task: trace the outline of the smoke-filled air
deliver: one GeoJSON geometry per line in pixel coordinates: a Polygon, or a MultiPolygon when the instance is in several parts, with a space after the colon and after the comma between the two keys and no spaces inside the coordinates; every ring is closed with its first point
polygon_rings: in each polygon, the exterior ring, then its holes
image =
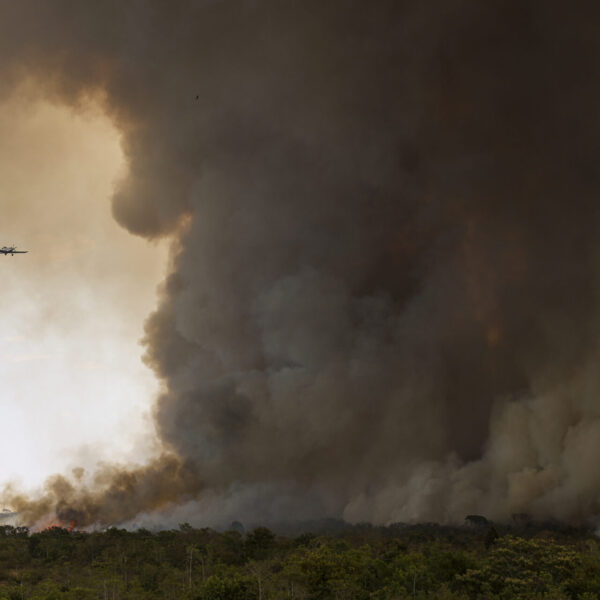
{"type": "Polygon", "coordinates": [[[504,521],[516,512],[579,523],[600,515],[600,226],[599,9],[552,1],[236,0],[181,2],[28,2],[0,3],[0,90],[5,97],[25,79],[46,99],[77,111],[86,98],[96,98],[119,132],[128,170],[112,196],[113,218],[133,235],[171,240],[171,257],[154,312],[146,317],[142,354],[163,390],[151,403],[162,455],[141,465],[102,465],[94,474],[57,474],[39,494],[27,495],[10,486],[2,501],[30,525],[49,515],[81,527],[179,519],[201,525],[232,521],[263,523],[332,517],[377,523],[431,521],[454,523],[473,513],[504,521]]]}

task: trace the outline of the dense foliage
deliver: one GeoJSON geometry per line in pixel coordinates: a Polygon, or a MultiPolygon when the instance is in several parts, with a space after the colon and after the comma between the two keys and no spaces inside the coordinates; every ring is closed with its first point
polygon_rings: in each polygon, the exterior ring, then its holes
{"type": "Polygon", "coordinates": [[[102,532],[69,531],[58,526],[33,534],[25,528],[0,527],[0,600],[98,600],[157,599],[255,600],[284,599],[338,600],[431,599],[588,599],[600,597],[600,543],[591,532],[543,527],[504,528],[472,520],[469,527],[451,528],[433,525],[376,527],[365,525],[333,527],[327,533],[278,536],[263,526],[244,534],[239,523],[234,530],[221,533],[208,529],[195,529],[185,523],[176,530],[151,532],[143,529],[134,531],[112,528],[102,532]]]}

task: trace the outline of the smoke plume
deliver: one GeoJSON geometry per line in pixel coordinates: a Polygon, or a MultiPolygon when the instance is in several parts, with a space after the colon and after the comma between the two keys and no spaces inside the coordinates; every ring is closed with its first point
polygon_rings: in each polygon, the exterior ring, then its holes
{"type": "Polygon", "coordinates": [[[88,486],[58,475],[37,500],[7,489],[5,499],[31,522],[50,512],[78,523],[124,523],[140,513],[184,504],[200,523],[221,508],[242,519],[281,519],[325,515],[377,522],[431,520],[453,522],[472,512],[502,520],[517,512],[578,522],[600,514],[600,474],[594,462],[600,449],[599,249],[598,171],[600,81],[595,73],[600,56],[598,9],[572,10],[562,2],[478,1],[226,0],[171,3],[153,2],[51,3],[33,0],[0,5],[0,92],[7,95],[21,78],[32,79],[44,96],[74,108],[87,96],[97,96],[121,132],[129,170],[112,199],[114,218],[134,235],[173,238],[171,267],[162,286],[158,308],[146,321],[145,359],[165,386],[153,413],[165,456],[142,468],[105,467],[88,486]]]}

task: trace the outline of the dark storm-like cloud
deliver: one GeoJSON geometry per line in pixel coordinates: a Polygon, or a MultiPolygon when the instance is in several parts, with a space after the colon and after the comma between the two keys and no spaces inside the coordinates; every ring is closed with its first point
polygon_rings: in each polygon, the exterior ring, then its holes
{"type": "Polygon", "coordinates": [[[598,101],[596,11],[571,13],[559,2],[299,2],[266,0],[177,3],[23,3],[0,8],[3,88],[25,76],[36,79],[44,94],[75,107],[85,94],[98,94],[122,134],[129,171],[113,197],[113,215],[130,232],[148,237],[174,236],[173,259],[156,311],[146,320],[145,359],[166,387],[154,406],[157,430],[169,456],[144,469],[116,472],[92,490],[49,491],[43,510],[26,498],[18,507],[37,515],[58,504],[83,523],[126,521],[139,512],[240,490],[240,514],[252,517],[292,489],[315,509],[355,520],[456,520],[477,511],[502,519],[514,511],[578,520],[597,514],[600,485],[593,458],[600,447],[597,323],[598,273],[598,101]],[[130,483],[125,493],[110,496],[107,490],[121,477],[130,483]],[[159,465],[175,459],[176,482],[159,465]]]}

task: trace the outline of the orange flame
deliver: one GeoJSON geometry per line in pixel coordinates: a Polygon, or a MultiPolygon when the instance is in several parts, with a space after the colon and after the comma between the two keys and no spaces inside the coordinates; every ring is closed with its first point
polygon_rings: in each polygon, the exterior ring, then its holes
{"type": "Polygon", "coordinates": [[[40,527],[39,531],[43,532],[46,531],[50,531],[54,529],[66,529],[69,533],[74,529],[75,525],[75,521],[71,521],[67,526],[67,523],[56,519],[52,519],[51,521],[45,524],[45,526],[40,527]]]}

